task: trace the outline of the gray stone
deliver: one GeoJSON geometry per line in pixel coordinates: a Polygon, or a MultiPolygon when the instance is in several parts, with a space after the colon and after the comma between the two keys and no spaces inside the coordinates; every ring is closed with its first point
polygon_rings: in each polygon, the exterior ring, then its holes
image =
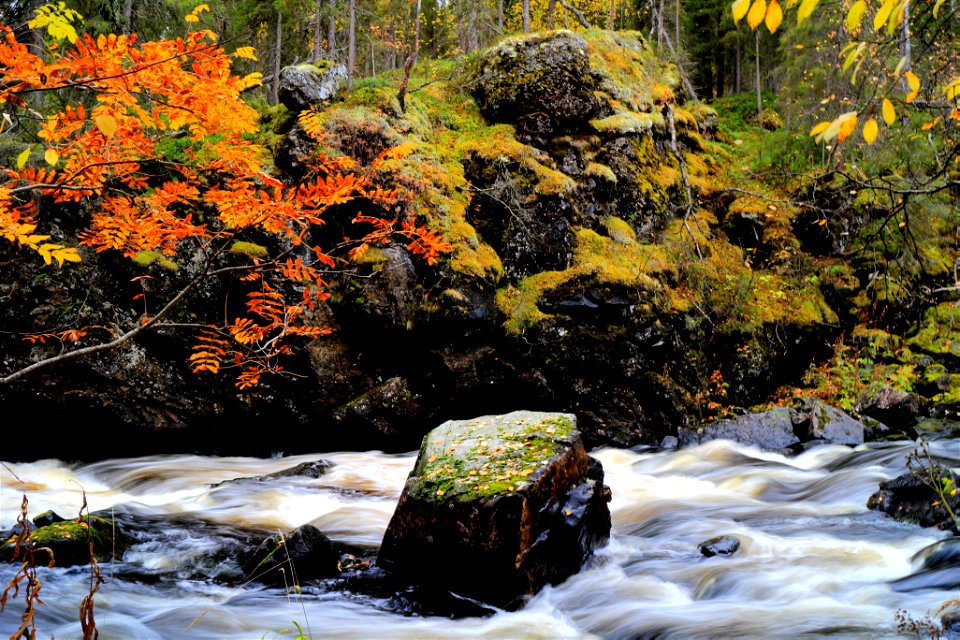
{"type": "Polygon", "coordinates": [[[279,100],[292,112],[299,112],[308,108],[312,104],[320,102],[330,102],[339,96],[347,81],[347,71],[343,65],[330,65],[324,61],[315,65],[307,63],[284,67],[280,72],[279,100]]]}
{"type": "Polygon", "coordinates": [[[763,449],[780,451],[795,446],[801,442],[794,432],[795,410],[783,407],[776,407],[764,412],[747,414],[731,419],[722,420],[698,429],[681,428],[678,432],[681,446],[692,446],[719,439],[725,439],[763,449]]]}

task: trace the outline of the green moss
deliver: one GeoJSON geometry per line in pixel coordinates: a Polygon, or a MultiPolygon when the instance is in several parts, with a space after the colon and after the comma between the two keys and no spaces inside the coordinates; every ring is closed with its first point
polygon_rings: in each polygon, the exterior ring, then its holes
{"type": "Polygon", "coordinates": [[[608,218],[606,222],[614,231],[610,237],[601,236],[592,230],[584,229],[577,231],[574,264],[575,270],[580,274],[588,274],[594,276],[598,282],[654,290],[659,288],[659,283],[654,276],[670,273],[672,268],[668,261],[663,247],[656,244],[641,244],[637,242],[631,228],[624,221],[614,218],[608,218]]]}
{"type": "Polygon", "coordinates": [[[591,120],[590,124],[597,132],[604,133],[623,134],[655,131],[663,131],[665,127],[665,121],[662,115],[658,113],[647,113],[624,112],[611,115],[601,119],[591,120]]]}
{"type": "Polygon", "coordinates": [[[268,257],[268,251],[265,246],[249,242],[241,241],[235,241],[228,251],[231,253],[245,255],[252,258],[261,259],[268,257]]]}
{"type": "Polygon", "coordinates": [[[569,269],[564,271],[547,271],[535,274],[524,279],[516,286],[511,285],[497,291],[496,296],[496,303],[498,308],[507,318],[503,325],[507,332],[514,335],[519,335],[535,324],[551,317],[540,310],[538,304],[545,294],[568,282],[577,275],[576,270],[569,269]]]}
{"type": "Polygon", "coordinates": [[[179,265],[159,251],[141,251],[132,259],[134,263],[140,266],[145,267],[155,264],[164,269],[175,272],[179,270],[179,265]]]}
{"type": "Polygon", "coordinates": [[[923,323],[919,331],[907,340],[907,345],[914,349],[936,356],[949,355],[960,359],[960,305],[955,302],[945,302],[926,310],[923,323]]]}
{"type": "Polygon", "coordinates": [[[588,162],[584,170],[583,175],[585,177],[596,177],[612,184],[617,184],[617,177],[613,170],[609,166],[594,162],[588,162]]]}
{"type": "Polygon", "coordinates": [[[529,412],[515,412],[502,416],[492,416],[466,421],[453,421],[436,428],[425,437],[408,491],[415,497],[429,501],[465,501],[483,500],[520,489],[535,479],[537,471],[568,448],[576,430],[573,415],[529,412]]]}

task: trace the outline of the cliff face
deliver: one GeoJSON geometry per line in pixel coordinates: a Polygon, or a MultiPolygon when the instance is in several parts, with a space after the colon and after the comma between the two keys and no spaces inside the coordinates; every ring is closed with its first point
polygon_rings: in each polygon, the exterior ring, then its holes
{"type": "MultiPolygon", "coordinates": [[[[856,295],[860,283],[850,269],[814,265],[797,234],[797,212],[770,210],[725,191],[722,176],[729,152],[715,140],[717,115],[703,105],[678,103],[675,71],[652,56],[639,34],[561,31],[510,39],[474,58],[421,69],[401,113],[393,78],[361,80],[355,91],[311,116],[311,136],[294,123],[275,161],[288,180],[296,181],[306,154],[349,155],[363,163],[401,144],[409,154],[382,162],[383,186],[399,187],[404,198],[394,211],[369,211],[370,215],[409,216],[443,233],[453,249],[435,266],[419,262],[401,242],[374,248],[332,276],[332,297],[312,320],[334,329],[287,365],[302,378],[269,380],[241,394],[228,381],[194,377],[187,369],[189,335],[157,332],[123,348],[65,367],[51,368],[0,390],[0,409],[26,408],[51,434],[40,443],[24,437],[23,454],[91,456],[172,448],[227,452],[259,452],[347,448],[413,450],[424,433],[440,421],[526,408],[576,413],[587,445],[648,443],[705,419],[718,405],[754,405],[782,384],[796,384],[814,359],[825,356],[845,322],[835,308],[856,295]],[[254,434],[281,424],[291,430],[237,438],[236,431],[254,434]],[[77,430],[80,419],[94,431],[77,430]]],[[[131,277],[148,273],[159,291],[172,289],[187,273],[166,272],[161,265],[137,266],[99,255],[77,268],[54,272],[26,265],[2,246],[4,263],[0,326],[21,333],[64,317],[106,327],[112,317],[137,317],[138,309],[121,305],[131,277]]],[[[5,367],[13,370],[54,346],[25,344],[4,333],[5,367]]],[[[355,210],[333,209],[316,236],[339,242],[355,210]]],[[[199,294],[212,309],[222,305],[224,288],[213,282],[199,294]]]]}

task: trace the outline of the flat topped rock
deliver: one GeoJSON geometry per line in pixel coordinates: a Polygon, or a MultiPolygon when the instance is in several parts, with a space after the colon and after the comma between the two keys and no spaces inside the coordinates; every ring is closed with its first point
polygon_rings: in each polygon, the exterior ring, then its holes
{"type": "Polygon", "coordinates": [[[431,431],[424,439],[416,465],[411,475],[407,491],[422,499],[469,501],[517,491],[531,485],[537,471],[542,470],[551,459],[569,449],[579,436],[576,430],[576,417],[570,414],[518,411],[505,415],[480,417],[469,420],[447,422],[431,431]]]}
{"type": "Polygon", "coordinates": [[[606,543],[610,532],[609,489],[603,485],[602,465],[585,453],[573,414],[520,411],[510,414],[447,422],[427,434],[378,553],[378,565],[415,584],[445,590],[508,609],[521,605],[525,595],[532,594],[546,584],[556,584],[578,571],[593,549],[606,543]]]}

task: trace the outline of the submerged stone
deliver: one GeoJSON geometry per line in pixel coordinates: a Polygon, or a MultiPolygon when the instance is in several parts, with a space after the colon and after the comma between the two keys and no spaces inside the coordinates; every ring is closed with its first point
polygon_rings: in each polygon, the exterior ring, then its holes
{"type": "Polygon", "coordinates": [[[545,585],[559,583],[578,571],[591,552],[608,540],[610,528],[609,490],[603,483],[603,466],[585,452],[572,414],[520,411],[507,414],[445,423],[428,433],[392,518],[378,556],[378,565],[419,585],[443,589],[501,607],[513,608],[545,585]]]}

